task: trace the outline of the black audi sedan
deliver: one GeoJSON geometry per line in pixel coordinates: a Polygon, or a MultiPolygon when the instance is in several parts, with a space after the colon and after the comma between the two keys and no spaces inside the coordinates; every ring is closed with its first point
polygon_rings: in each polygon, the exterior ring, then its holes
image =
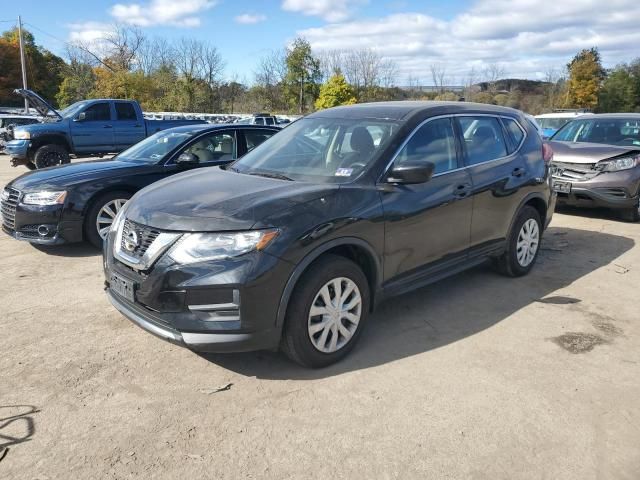
{"type": "Polygon", "coordinates": [[[393,102],[340,107],[314,113],[295,122],[229,166],[182,174],[156,183],[137,193],[120,211],[109,232],[103,251],[107,295],[114,306],[137,325],[164,339],[196,351],[217,352],[281,348],[291,359],[305,366],[320,367],[338,361],[352,349],[367,321],[369,312],[384,298],[414,289],[490,259],[499,271],[511,277],[527,274],[536,261],[543,232],[550,221],[555,201],[549,171],[550,152],[523,113],[507,108],[459,102],[393,102]]]}
{"type": "Polygon", "coordinates": [[[10,182],[1,193],[2,230],[17,239],[47,245],[77,242],[85,240],[100,248],[109,228],[118,212],[135,192],[156,181],[189,169],[226,164],[240,157],[279,131],[279,127],[242,125],[192,125],[160,131],[108,160],[80,162],[29,172],[10,182]]]}

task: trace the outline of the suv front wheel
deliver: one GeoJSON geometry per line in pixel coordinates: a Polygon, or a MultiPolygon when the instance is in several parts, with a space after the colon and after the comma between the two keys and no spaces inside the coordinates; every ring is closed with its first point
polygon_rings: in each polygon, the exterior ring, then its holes
{"type": "Polygon", "coordinates": [[[338,361],[348,354],[354,346],[368,317],[370,292],[367,279],[358,265],[344,257],[328,254],[321,257],[304,273],[294,291],[287,312],[281,348],[290,359],[306,367],[317,368],[327,366],[338,361]]]}
{"type": "Polygon", "coordinates": [[[528,205],[520,210],[513,224],[508,238],[505,252],[499,257],[494,260],[494,264],[499,272],[507,276],[515,277],[526,275],[531,269],[535,263],[539,252],[542,235],[542,224],[538,210],[528,205]]]}

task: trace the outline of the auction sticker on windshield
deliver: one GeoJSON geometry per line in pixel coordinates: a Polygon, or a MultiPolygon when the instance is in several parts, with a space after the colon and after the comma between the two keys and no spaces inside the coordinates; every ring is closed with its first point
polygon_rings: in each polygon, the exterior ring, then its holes
{"type": "Polygon", "coordinates": [[[335,173],[335,176],[350,177],[353,171],[353,169],[352,168],[338,168],[335,173]]]}

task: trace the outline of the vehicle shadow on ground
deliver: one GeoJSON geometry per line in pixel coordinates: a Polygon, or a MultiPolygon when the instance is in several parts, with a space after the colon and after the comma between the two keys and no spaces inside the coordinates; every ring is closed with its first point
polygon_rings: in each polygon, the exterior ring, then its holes
{"type": "Polygon", "coordinates": [[[602,267],[606,266],[633,247],[635,242],[628,238],[599,232],[551,226],[545,234],[537,264],[528,276],[514,279],[498,275],[486,264],[414,292],[390,299],[381,305],[371,317],[355,349],[342,362],[323,369],[311,370],[302,368],[288,361],[282,354],[267,352],[203,356],[209,361],[243,375],[267,379],[313,379],[329,377],[351,371],[374,367],[435,349],[466,338],[494,325],[533,302],[554,303],[577,303],[582,300],[552,294],[558,290],[602,267]]]}
{"type": "Polygon", "coordinates": [[[48,255],[68,257],[89,257],[102,255],[102,251],[90,244],[85,242],[79,243],[56,245],[45,245],[31,244],[34,248],[48,255]]]}
{"type": "Polygon", "coordinates": [[[11,446],[28,441],[32,438],[35,433],[35,423],[32,415],[40,411],[34,406],[30,405],[0,405],[0,452],[11,446]]]}

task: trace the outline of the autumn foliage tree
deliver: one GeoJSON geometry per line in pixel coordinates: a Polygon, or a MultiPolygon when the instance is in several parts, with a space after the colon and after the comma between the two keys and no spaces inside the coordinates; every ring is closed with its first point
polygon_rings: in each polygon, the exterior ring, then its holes
{"type": "Polygon", "coordinates": [[[598,103],[598,96],[601,85],[606,76],[606,73],[602,66],[600,55],[596,47],[589,49],[585,49],[579,52],[568,64],[569,76],[566,103],[566,107],[571,107],[595,109],[598,103]]]}
{"type": "Polygon", "coordinates": [[[356,102],[355,92],[352,86],[348,84],[344,76],[339,72],[330,77],[326,83],[321,86],[319,96],[315,103],[315,107],[319,110],[338,106],[355,104],[356,102]]]}

